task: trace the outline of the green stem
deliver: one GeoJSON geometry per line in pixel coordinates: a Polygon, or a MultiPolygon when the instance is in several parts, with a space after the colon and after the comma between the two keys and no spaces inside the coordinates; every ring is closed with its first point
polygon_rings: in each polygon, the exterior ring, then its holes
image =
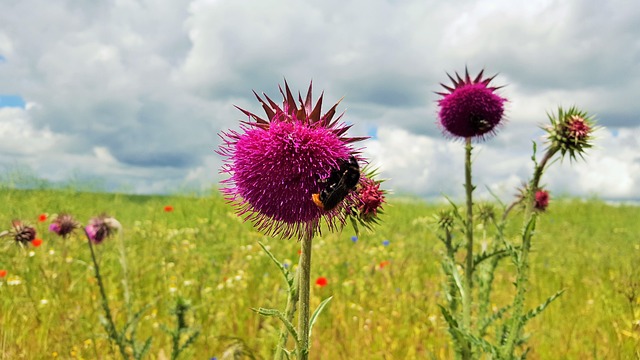
{"type": "Polygon", "coordinates": [[[537,215],[534,210],[535,196],[537,190],[543,173],[548,162],[558,150],[551,147],[545,155],[540,163],[535,166],[534,175],[529,185],[525,200],[526,207],[525,208],[522,238],[522,245],[520,255],[517,259],[516,294],[513,305],[513,313],[508,337],[502,352],[502,358],[508,359],[512,358],[516,343],[520,337],[520,333],[524,324],[522,320],[524,312],[524,302],[527,289],[529,267],[528,260],[531,244],[531,239],[535,228],[537,215]]]}
{"type": "Polygon", "coordinates": [[[111,313],[109,304],[104,285],[100,274],[99,267],[96,257],[92,242],[89,237],[85,229],[85,233],[87,237],[95,272],[95,276],[99,287],[102,303],[103,310],[107,321],[107,331],[110,338],[117,344],[123,359],[128,359],[129,357],[127,354],[125,345],[120,341],[113,318],[111,313]]]}
{"type": "Polygon", "coordinates": [[[301,252],[299,266],[299,303],[300,311],[298,321],[298,331],[301,348],[298,348],[299,360],[309,360],[309,340],[310,300],[310,282],[311,256],[313,233],[310,233],[301,240],[301,252]]]}
{"type": "MultiPolygon", "coordinates": [[[[474,189],[472,182],[472,165],[471,156],[473,147],[471,143],[471,138],[467,138],[465,146],[465,184],[466,196],[467,216],[465,224],[466,246],[464,293],[463,304],[463,317],[462,322],[463,328],[466,332],[471,333],[471,314],[472,298],[473,276],[473,200],[472,193],[474,189]]],[[[463,351],[463,359],[470,359],[472,355],[471,352],[471,346],[466,340],[462,347],[463,351]]]]}
{"type": "MultiPolygon", "coordinates": [[[[294,281],[293,285],[289,290],[287,300],[287,304],[285,310],[285,315],[287,320],[291,323],[295,314],[298,300],[298,282],[299,268],[297,273],[294,277],[294,281]]],[[[274,360],[282,360],[284,359],[286,344],[287,344],[289,332],[286,326],[283,324],[281,329],[277,348],[275,353],[274,360]]]]}

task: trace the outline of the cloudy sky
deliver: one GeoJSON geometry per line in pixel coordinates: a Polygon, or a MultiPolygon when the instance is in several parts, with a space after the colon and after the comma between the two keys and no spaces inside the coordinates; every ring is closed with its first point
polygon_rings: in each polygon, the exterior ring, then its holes
{"type": "Polygon", "coordinates": [[[529,1],[321,0],[138,0],[85,1],[7,0],[0,7],[0,172],[27,171],[54,182],[72,179],[100,179],[108,189],[144,193],[173,192],[182,189],[207,189],[219,181],[220,157],[213,152],[221,142],[217,134],[245,119],[233,104],[255,112],[261,111],[250,90],[278,97],[278,86],[285,77],[293,88],[305,90],[312,79],[317,94],[324,89],[326,104],[344,97],[339,110],[346,110],[344,121],[353,124],[351,136],[369,135],[365,151],[396,193],[435,197],[443,193],[459,196],[462,191],[463,144],[443,138],[436,121],[439,82],[447,82],[446,72],[463,71],[497,73],[495,85],[506,85],[499,94],[507,99],[507,122],[496,137],[476,146],[474,178],[480,190],[486,186],[501,194],[509,194],[531,174],[531,142],[543,140],[539,126],[556,107],[576,105],[596,115],[601,126],[596,146],[583,163],[555,163],[543,180],[552,193],[640,201],[640,5],[636,0],[533,0],[529,1]]]}

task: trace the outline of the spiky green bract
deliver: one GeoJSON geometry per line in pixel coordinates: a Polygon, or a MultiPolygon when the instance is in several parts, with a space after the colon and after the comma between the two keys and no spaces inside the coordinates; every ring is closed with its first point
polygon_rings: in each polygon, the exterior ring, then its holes
{"type": "Polygon", "coordinates": [[[581,110],[573,106],[566,111],[561,107],[558,108],[557,114],[548,114],[551,125],[543,129],[548,133],[547,137],[549,144],[549,149],[555,152],[559,151],[562,157],[568,154],[571,160],[575,160],[578,154],[582,159],[585,150],[592,147],[593,134],[596,129],[594,117],[581,110]]]}

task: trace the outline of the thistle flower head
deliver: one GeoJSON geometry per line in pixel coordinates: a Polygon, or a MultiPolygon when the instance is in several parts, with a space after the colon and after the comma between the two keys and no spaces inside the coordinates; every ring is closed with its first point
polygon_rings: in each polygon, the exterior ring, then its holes
{"type": "Polygon", "coordinates": [[[488,86],[495,76],[483,78],[483,69],[475,78],[471,78],[467,69],[465,69],[465,75],[463,79],[457,72],[455,80],[451,75],[447,75],[454,85],[450,86],[440,84],[449,92],[438,92],[437,94],[444,96],[438,102],[440,109],[438,114],[440,126],[446,135],[456,138],[470,138],[483,139],[489,135],[495,134],[497,127],[503,120],[505,98],[500,97],[494,92],[501,87],[488,86]]]}
{"type": "Polygon", "coordinates": [[[547,133],[547,137],[551,151],[559,151],[563,157],[568,153],[571,160],[576,159],[576,155],[583,156],[585,150],[592,147],[593,133],[597,128],[594,119],[585,112],[575,107],[571,107],[566,111],[559,106],[557,114],[548,114],[551,124],[544,129],[547,133]]]}
{"type": "Polygon", "coordinates": [[[80,224],[74,219],[72,215],[66,213],[62,213],[57,215],[57,216],[50,225],[49,228],[50,231],[53,232],[62,237],[66,237],[70,234],[76,229],[80,227],[80,224]]]}
{"type": "Polygon", "coordinates": [[[220,172],[231,175],[223,181],[222,191],[226,199],[236,207],[238,215],[253,222],[258,229],[269,235],[285,237],[299,237],[319,231],[321,219],[325,219],[330,229],[345,222],[344,201],[327,211],[315,205],[312,196],[327,189],[327,179],[336,177],[336,172],[354,153],[351,143],[365,138],[346,137],[345,134],[350,127],[339,121],[342,115],[335,118],[337,102],[323,115],[321,111],[323,95],[313,105],[311,84],[304,100],[299,93],[297,102],[285,81],[285,89],[279,88],[284,99],[281,107],[263,93],[264,99],[254,92],[266,115],[264,119],[255,114],[239,108],[250,119],[242,123],[241,130],[224,132],[219,136],[224,140],[218,151],[225,161],[220,172]]]}
{"type": "Polygon", "coordinates": [[[450,233],[453,231],[454,225],[454,220],[455,220],[453,212],[450,210],[441,210],[440,212],[434,215],[435,224],[439,230],[446,231],[444,232],[450,233]]]}
{"type": "Polygon", "coordinates": [[[16,243],[20,245],[25,245],[31,242],[36,239],[36,231],[34,227],[27,225],[20,220],[14,219],[12,222],[12,227],[10,230],[1,232],[0,237],[8,236],[13,238],[16,243]]]}
{"type": "Polygon", "coordinates": [[[85,233],[89,240],[96,244],[99,244],[109,237],[115,232],[121,230],[122,226],[116,219],[105,214],[100,215],[91,219],[88,224],[85,228],[85,233]]]}
{"type": "Polygon", "coordinates": [[[548,191],[542,189],[538,189],[535,194],[534,204],[534,208],[537,210],[541,211],[545,211],[548,206],[550,198],[548,191]]]}
{"type": "Polygon", "coordinates": [[[357,223],[369,229],[375,224],[379,223],[379,216],[384,213],[383,205],[386,201],[387,190],[381,189],[381,185],[384,180],[378,179],[378,169],[371,169],[367,166],[361,170],[363,171],[355,192],[347,200],[348,205],[346,213],[350,218],[356,232],[358,233],[357,223]]]}

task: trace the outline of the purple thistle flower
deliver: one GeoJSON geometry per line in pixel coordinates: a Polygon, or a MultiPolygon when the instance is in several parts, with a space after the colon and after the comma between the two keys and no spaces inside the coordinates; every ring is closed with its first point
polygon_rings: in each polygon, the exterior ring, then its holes
{"type": "Polygon", "coordinates": [[[489,84],[496,75],[485,79],[481,78],[484,70],[479,73],[475,79],[471,79],[466,68],[464,80],[456,73],[456,79],[446,74],[453,83],[453,87],[441,84],[449,92],[437,92],[444,97],[438,101],[440,108],[438,115],[439,119],[439,124],[443,129],[445,133],[453,137],[468,138],[483,138],[496,132],[496,128],[503,119],[505,99],[495,94],[494,92],[501,87],[490,87],[489,84]]]}
{"type": "Polygon", "coordinates": [[[241,132],[231,131],[220,133],[223,143],[217,152],[225,158],[221,171],[231,176],[222,182],[222,191],[226,199],[236,207],[238,215],[253,222],[258,229],[270,235],[288,238],[309,235],[320,230],[320,220],[325,218],[330,230],[345,222],[344,205],[340,204],[328,212],[315,205],[311,197],[323,189],[323,182],[340,163],[348,159],[355,152],[350,144],[366,138],[345,137],[345,133],[350,127],[339,121],[342,115],[334,119],[338,102],[321,116],[322,94],[313,107],[312,100],[312,88],[310,84],[305,100],[298,93],[299,107],[285,80],[285,90],[279,88],[284,99],[282,107],[263,94],[266,101],[254,92],[267,116],[266,120],[248,111],[239,108],[250,120],[242,123],[241,132]]]}
{"type": "Polygon", "coordinates": [[[72,215],[64,213],[60,213],[56,218],[50,225],[49,228],[50,231],[55,233],[60,236],[65,237],[72,233],[76,229],[80,227],[80,224],[74,219],[72,215]]]}
{"type": "Polygon", "coordinates": [[[116,219],[104,214],[99,216],[98,216],[91,219],[85,229],[86,236],[95,244],[100,244],[107,238],[112,235],[116,231],[122,228],[120,223],[116,219]]]}

